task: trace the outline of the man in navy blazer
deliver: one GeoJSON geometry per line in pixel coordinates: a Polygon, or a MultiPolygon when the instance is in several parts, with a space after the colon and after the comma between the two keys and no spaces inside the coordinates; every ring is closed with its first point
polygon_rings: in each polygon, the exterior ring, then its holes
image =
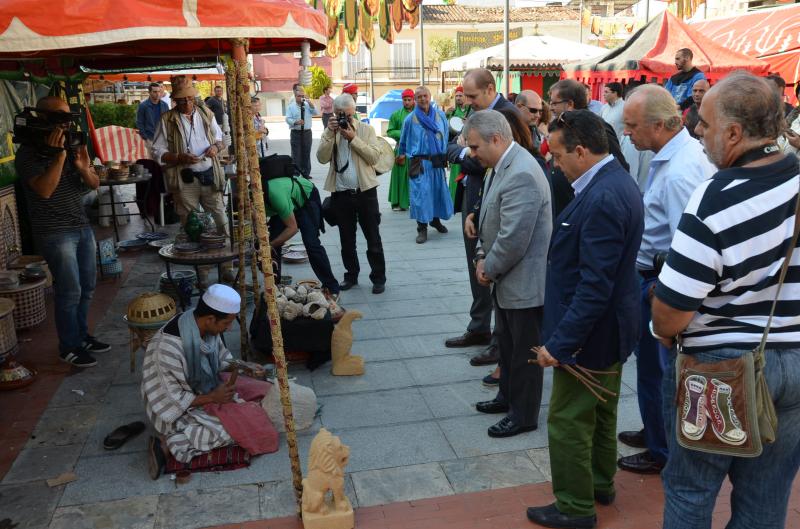
{"type": "Polygon", "coordinates": [[[608,505],[615,500],[614,477],[616,469],[616,417],[622,365],[636,345],[639,336],[640,300],[636,260],[643,230],[643,206],[638,187],[626,170],[610,154],[602,120],[587,109],[563,113],[551,125],[549,143],[554,160],[570,182],[577,196],[555,220],[548,258],[543,328],[543,345],[535,349],[540,367],[555,367],[548,421],[549,448],[555,504],[528,508],[529,520],[546,527],[589,528],[596,526],[595,501],[608,505]],[[572,365],[573,369],[588,370],[604,390],[593,392],[564,365],[572,365]]]}

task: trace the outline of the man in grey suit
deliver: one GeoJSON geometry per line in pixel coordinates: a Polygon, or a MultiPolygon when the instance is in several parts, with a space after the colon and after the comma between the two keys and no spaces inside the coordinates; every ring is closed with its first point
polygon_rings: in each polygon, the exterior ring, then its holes
{"type": "Polygon", "coordinates": [[[492,286],[495,310],[495,331],[498,337],[502,370],[498,394],[493,400],[476,403],[476,410],[485,413],[508,413],[505,417],[487,430],[490,437],[509,437],[537,428],[542,389],[542,367],[528,363],[532,347],[540,342],[540,327],[543,313],[546,261],[552,223],[549,184],[539,165],[527,151],[514,142],[510,126],[502,114],[494,110],[475,112],[468,120],[463,133],[472,156],[485,167],[494,168],[484,184],[478,227],[479,241],[475,256],[476,279],[484,286],[492,286]]]}

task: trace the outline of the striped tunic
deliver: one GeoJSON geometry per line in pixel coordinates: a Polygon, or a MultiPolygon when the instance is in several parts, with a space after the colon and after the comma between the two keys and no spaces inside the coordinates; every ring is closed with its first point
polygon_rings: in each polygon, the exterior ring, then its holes
{"type": "MultiPolygon", "coordinates": [[[[167,446],[176,460],[187,464],[195,456],[234,442],[226,431],[218,418],[207,413],[200,408],[192,408],[191,404],[197,396],[187,382],[188,370],[181,337],[166,331],[172,330],[177,333],[177,317],[157,332],[148,345],[143,365],[143,378],[141,388],[141,394],[147,415],[157,432],[165,436],[167,446]]],[[[218,349],[223,370],[233,357],[230,352],[220,341],[218,349]]]]}
{"type": "MultiPolygon", "coordinates": [[[[777,162],[763,167],[723,169],[697,188],[690,199],[674,237],[667,262],[660,274],[655,296],[676,310],[697,312],[681,336],[687,352],[727,348],[747,350],[759,345],[776,292],[780,271],[794,231],[794,216],[800,181],[797,157],[788,156],[777,162]]],[[[770,348],[800,348],[800,251],[795,251],[780,295],[768,341],[770,348]]]]}

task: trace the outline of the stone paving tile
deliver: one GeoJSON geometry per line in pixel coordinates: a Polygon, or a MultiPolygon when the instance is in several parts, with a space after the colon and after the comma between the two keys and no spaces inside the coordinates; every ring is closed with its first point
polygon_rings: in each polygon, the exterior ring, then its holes
{"type": "Polygon", "coordinates": [[[508,452],[442,462],[441,465],[455,493],[461,493],[495,489],[533,483],[539,483],[547,480],[540,470],[536,467],[525,451],[508,452]]]}
{"type": "Polygon", "coordinates": [[[512,437],[500,439],[490,438],[487,433],[488,427],[500,420],[504,416],[500,414],[478,414],[473,416],[459,417],[439,420],[438,422],[448,441],[459,458],[473,457],[482,455],[522,450],[533,448],[539,448],[547,445],[546,408],[542,408],[540,412],[539,429],[512,437]]]}
{"type": "Polygon", "coordinates": [[[364,356],[365,362],[383,361],[390,360],[395,360],[402,357],[395,347],[393,339],[387,338],[379,338],[381,339],[360,340],[354,341],[351,350],[352,354],[364,356]]]}
{"type": "Polygon", "coordinates": [[[43,529],[47,528],[64,487],[49,488],[43,480],[30,483],[0,486],[0,521],[7,518],[11,523],[6,527],[18,529],[43,529]]]}
{"type": "Polygon", "coordinates": [[[330,373],[330,368],[323,366],[312,373],[313,386],[318,398],[329,395],[409,387],[414,386],[414,380],[403,361],[390,361],[377,363],[368,363],[365,367],[365,374],[360,376],[335,376],[330,373]]]}
{"type": "Polygon", "coordinates": [[[100,409],[99,404],[89,406],[78,406],[66,408],[52,408],[45,411],[27,443],[26,448],[31,448],[74,445],[82,445],[85,441],[93,427],[100,409]]]}
{"type": "Polygon", "coordinates": [[[296,514],[296,501],[293,486],[291,479],[273,482],[265,483],[259,488],[260,516],[265,519],[292,516],[296,514]]]}
{"type": "MultiPolygon", "coordinates": [[[[468,415],[476,415],[475,404],[480,401],[489,400],[496,396],[497,390],[483,386],[480,382],[476,381],[463,382],[428,386],[420,388],[420,392],[431,410],[434,416],[438,418],[443,418],[468,415]]],[[[480,368],[472,368],[479,372],[480,368]]]]}
{"type": "Polygon", "coordinates": [[[79,444],[60,446],[52,446],[37,448],[26,448],[22,450],[9,471],[5,476],[2,483],[7,484],[21,483],[57,477],[63,473],[73,470],[83,445],[83,439],[79,444]]]}
{"type": "Polygon", "coordinates": [[[425,334],[437,334],[445,332],[451,332],[455,334],[464,331],[464,324],[457,316],[450,314],[421,316],[379,320],[380,325],[384,331],[384,335],[388,337],[409,336],[425,334]]]}
{"type": "Polygon", "coordinates": [[[228,487],[220,489],[178,492],[163,495],[159,498],[158,512],[154,529],[174,529],[177,520],[181,529],[194,529],[216,524],[242,522],[260,518],[260,510],[259,487],[255,485],[243,486],[228,487]]]}
{"type": "Polygon", "coordinates": [[[72,407],[77,405],[98,404],[105,397],[114,377],[114,373],[108,365],[104,371],[85,371],[74,374],[65,378],[51,400],[48,408],[72,407]]]}
{"type": "Polygon", "coordinates": [[[460,336],[464,331],[459,332],[449,332],[443,333],[412,336],[406,336],[394,337],[390,339],[401,356],[405,358],[412,358],[438,356],[445,355],[462,355],[464,363],[468,363],[470,357],[483,350],[486,346],[475,346],[460,348],[449,348],[445,346],[445,341],[449,338],[460,336]]]}
{"type": "Polygon", "coordinates": [[[155,523],[159,497],[155,495],[150,495],[116,501],[96,503],[66,507],[57,509],[50,524],[49,529],[110,529],[114,528],[137,529],[153,529],[155,523]]]}
{"type": "Polygon", "coordinates": [[[332,432],[340,437],[343,443],[349,446],[352,453],[358,457],[352,457],[346,469],[351,472],[392,467],[396,467],[454,459],[456,455],[438,425],[432,421],[408,424],[343,430],[337,430],[332,432]]]}
{"type": "Polygon", "coordinates": [[[323,425],[329,429],[339,429],[368,426],[375,426],[427,420],[433,417],[419,390],[415,388],[371,392],[368,396],[360,394],[329,396],[320,398],[319,403],[324,406],[322,420],[323,425]]]}
{"type": "Polygon", "coordinates": [[[542,448],[530,449],[526,451],[526,452],[536,468],[542,475],[545,481],[552,481],[552,477],[550,465],[549,451],[547,447],[542,448]]]}
{"type": "Polygon", "coordinates": [[[140,386],[138,382],[133,384],[126,384],[114,385],[110,387],[105,398],[109,403],[113,403],[113,406],[105,406],[99,415],[99,418],[105,419],[105,418],[123,415],[128,415],[143,411],[144,409],[140,394],[140,386]]]}
{"type": "Polygon", "coordinates": [[[393,468],[387,468],[353,473],[352,478],[361,507],[391,503],[397,501],[410,501],[418,499],[443,496],[453,494],[453,490],[441,466],[437,463],[424,464],[393,468]]]}
{"type": "Polygon", "coordinates": [[[437,385],[467,381],[474,381],[475,384],[480,385],[480,379],[490,370],[471,366],[466,362],[461,354],[452,355],[410,359],[403,361],[417,384],[425,386],[430,385],[437,385]]]}
{"type": "Polygon", "coordinates": [[[98,419],[88,436],[81,452],[81,458],[97,456],[106,456],[112,454],[117,454],[146,451],[149,436],[155,433],[146,416],[145,412],[142,410],[136,413],[117,416],[111,415],[98,419]],[[128,440],[122,447],[112,451],[106,450],[103,446],[104,438],[120,426],[129,424],[135,421],[142,421],[146,426],[145,431],[132,439],[128,440]]]}

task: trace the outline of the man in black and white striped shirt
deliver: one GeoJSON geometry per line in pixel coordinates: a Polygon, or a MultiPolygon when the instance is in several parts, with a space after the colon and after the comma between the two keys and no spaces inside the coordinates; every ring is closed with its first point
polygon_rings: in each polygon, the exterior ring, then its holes
{"type": "MultiPolygon", "coordinates": [[[[653,304],[653,333],[664,345],[673,346],[673,337],[680,335],[684,351],[704,363],[739,357],[759,344],[776,292],[780,270],[793,234],[800,181],[797,157],[782,155],[775,141],[785,128],[782,103],[766,81],[745,73],[734,73],[713,87],[705,96],[696,133],[701,137],[708,157],[720,170],[711,179],[701,184],[691,196],[672,242],[667,264],[661,272],[653,304]]],[[[791,485],[800,464],[800,252],[795,251],[780,298],[766,348],[765,377],[774,399],[780,425],[776,442],[766,445],[758,458],[734,458],[688,450],[676,443],[675,374],[675,354],[671,355],[672,368],[665,371],[664,388],[665,421],[669,445],[669,459],[662,473],[665,495],[664,529],[709,529],[715,502],[722,481],[728,476],[733,484],[730,528],[784,528],[791,485]]],[[[736,425],[736,417],[725,416],[726,423],[736,425]]]]}

